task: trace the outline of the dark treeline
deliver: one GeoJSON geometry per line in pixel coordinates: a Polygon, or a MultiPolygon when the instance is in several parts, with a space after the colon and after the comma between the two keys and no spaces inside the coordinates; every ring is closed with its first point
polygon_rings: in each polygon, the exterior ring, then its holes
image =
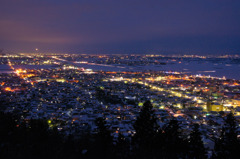
{"type": "MultiPolygon", "coordinates": [[[[111,158],[126,159],[130,158],[137,159],[155,159],[159,158],[164,159],[172,158],[191,159],[203,159],[208,158],[207,151],[204,147],[202,139],[202,135],[199,130],[199,125],[195,124],[191,132],[187,137],[181,134],[180,127],[178,121],[173,118],[166,126],[161,127],[157,124],[158,120],[155,116],[151,103],[147,100],[144,104],[138,117],[133,126],[136,133],[130,138],[126,138],[121,134],[118,135],[117,141],[114,141],[103,117],[95,120],[97,128],[95,133],[86,132],[80,135],[81,137],[76,139],[74,136],[62,136],[55,128],[49,129],[47,121],[43,120],[31,120],[27,123],[22,122],[19,126],[17,122],[18,117],[11,114],[0,113],[0,159],[16,159],[21,158],[28,159],[32,158],[41,159],[53,158],[63,159],[98,158],[113,159],[111,158]]],[[[237,125],[233,115],[229,114],[225,121],[225,125],[222,129],[220,138],[215,139],[215,147],[212,153],[213,154],[211,158],[215,159],[222,158],[237,158],[235,157],[240,149],[240,143],[237,137],[237,125]]]]}

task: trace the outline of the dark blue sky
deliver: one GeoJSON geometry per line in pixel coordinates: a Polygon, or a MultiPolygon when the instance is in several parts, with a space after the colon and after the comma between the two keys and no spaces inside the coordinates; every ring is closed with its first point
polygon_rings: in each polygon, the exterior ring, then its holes
{"type": "Polygon", "coordinates": [[[174,53],[209,54],[223,54],[227,53],[236,54],[240,54],[240,0],[0,0],[0,47],[10,51],[23,52],[34,52],[34,48],[39,48],[39,52],[61,52],[84,53],[174,53]]]}

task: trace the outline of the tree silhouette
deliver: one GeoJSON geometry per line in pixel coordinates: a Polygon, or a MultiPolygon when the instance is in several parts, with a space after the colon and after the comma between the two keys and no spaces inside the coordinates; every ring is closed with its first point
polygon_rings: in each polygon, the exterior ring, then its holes
{"type": "Polygon", "coordinates": [[[237,133],[238,126],[237,128],[236,120],[232,113],[228,114],[225,120],[225,126],[222,128],[220,137],[217,139],[216,139],[214,151],[214,157],[222,159],[223,158],[236,158],[238,155],[240,148],[240,142],[238,138],[237,137],[238,131],[237,133]]]}
{"type": "Polygon", "coordinates": [[[153,153],[152,154],[153,148],[153,144],[154,138],[156,135],[156,134],[158,127],[157,123],[157,119],[155,116],[153,109],[153,107],[150,101],[146,101],[143,105],[143,106],[138,117],[133,126],[136,132],[133,137],[133,144],[135,153],[137,156],[141,156],[143,158],[149,158],[153,153]]]}
{"type": "Polygon", "coordinates": [[[180,127],[178,121],[174,118],[172,119],[171,119],[169,123],[164,130],[163,136],[164,142],[164,147],[163,152],[164,150],[164,156],[167,158],[185,158],[187,153],[187,145],[186,140],[185,140],[180,136],[182,136],[180,131],[180,127]]]}
{"type": "Polygon", "coordinates": [[[19,121],[19,118],[12,116],[14,115],[1,113],[0,111],[0,158],[7,158],[11,159],[20,158],[59,158],[59,153],[62,149],[62,139],[56,130],[49,130],[48,128],[47,121],[41,120],[32,120],[28,123],[23,122],[20,124],[15,121],[19,121]]]}
{"type": "Polygon", "coordinates": [[[96,133],[93,137],[93,141],[94,140],[89,151],[88,156],[90,158],[112,158],[114,154],[113,137],[112,139],[111,133],[106,125],[106,123],[105,119],[100,117],[101,118],[97,118],[95,121],[97,128],[96,133]]]}
{"type": "Polygon", "coordinates": [[[119,134],[117,139],[116,148],[115,146],[117,158],[121,159],[125,159],[129,158],[130,144],[128,140],[120,133],[119,134]]]}
{"type": "Polygon", "coordinates": [[[199,126],[198,124],[194,124],[194,126],[193,130],[190,134],[189,145],[189,157],[192,159],[202,159],[206,158],[206,148],[205,150],[204,145],[202,139],[201,134],[199,130],[199,126]]]}

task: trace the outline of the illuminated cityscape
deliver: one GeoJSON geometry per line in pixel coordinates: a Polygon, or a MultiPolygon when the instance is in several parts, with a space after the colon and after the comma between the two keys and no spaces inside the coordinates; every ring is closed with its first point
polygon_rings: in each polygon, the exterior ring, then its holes
{"type": "Polygon", "coordinates": [[[176,65],[190,61],[214,58],[214,64],[219,59],[239,59],[239,56],[227,57],[200,57],[196,56],[192,57],[157,56],[158,60],[150,61],[156,55],[92,55],[70,54],[7,54],[1,56],[1,65],[7,67],[2,72],[0,77],[1,101],[1,112],[17,114],[21,117],[16,124],[28,123],[32,120],[47,120],[50,129],[57,128],[58,132],[65,136],[71,135],[77,136],[88,129],[93,134],[97,131],[95,120],[101,116],[105,119],[109,127],[113,141],[117,141],[118,134],[122,134],[126,139],[130,139],[136,132],[133,125],[136,120],[145,101],[150,101],[159,124],[162,128],[174,118],[178,121],[181,126],[181,133],[186,136],[190,134],[192,125],[199,124],[203,135],[203,142],[210,154],[213,149],[213,139],[221,136],[221,129],[224,124],[223,117],[232,112],[239,124],[240,118],[240,80],[223,77],[214,77],[209,75],[191,74],[181,72],[160,70],[169,65],[176,65]],[[150,70],[155,67],[159,67],[159,70],[150,70]]]}
{"type": "Polygon", "coordinates": [[[240,0],[202,0],[198,1],[188,0],[124,0],[118,1],[104,0],[0,0],[0,133],[0,159],[156,159],[238,159],[240,147],[240,22],[240,0]]]}

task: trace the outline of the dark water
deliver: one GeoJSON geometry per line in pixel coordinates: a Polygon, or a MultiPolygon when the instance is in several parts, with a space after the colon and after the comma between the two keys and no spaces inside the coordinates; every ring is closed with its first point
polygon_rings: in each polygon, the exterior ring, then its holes
{"type": "Polygon", "coordinates": [[[203,63],[194,62],[190,62],[176,63],[163,65],[159,65],[139,66],[126,66],[120,65],[122,66],[117,65],[105,66],[106,65],[82,64],[76,64],[76,66],[80,67],[89,68],[98,71],[98,70],[107,71],[134,71],[132,72],[140,71],[144,71],[148,70],[155,71],[172,71],[183,72],[187,74],[191,74],[196,75],[194,74],[208,75],[216,77],[221,77],[225,76],[227,78],[236,79],[240,80],[240,65],[238,64],[224,64],[204,63],[203,63]]]}
{"type": "MultiPolygon", "coordinates": [[[[172,71],[183,72],[187,74],[195,74],[208,75],[216,77],[221,77],[225,76],[227,78],[236,79],[240,80],[240,64],[227,64],[223,63],[219,64],[209,62],[201,63],[194,61],[190,62],[174,63],[171,64],[161,65],[137,66],[114,65],[102,65],[91,63],[93,64],[74,64],[75,66],[82,67],[86,69],[92,69],[95,71],[100,71],[98,70],[107,71],[134,71],[132,72],[141,71],[145,71],[149,70],[154,71],[172,71]]],[[[14,65],[14,68],[31,69],[40,69],[55,68],[51,66],[53,65],[14,65]]],[[[12,72],[11,68],[7,65],[0,65],[0,73],[10,73],[12,72]]]]}
{"type": "Polygon", "coordinates": [[[9,65],[0,65],[0,73],[12,73],[13,71],[9,65]]]}

